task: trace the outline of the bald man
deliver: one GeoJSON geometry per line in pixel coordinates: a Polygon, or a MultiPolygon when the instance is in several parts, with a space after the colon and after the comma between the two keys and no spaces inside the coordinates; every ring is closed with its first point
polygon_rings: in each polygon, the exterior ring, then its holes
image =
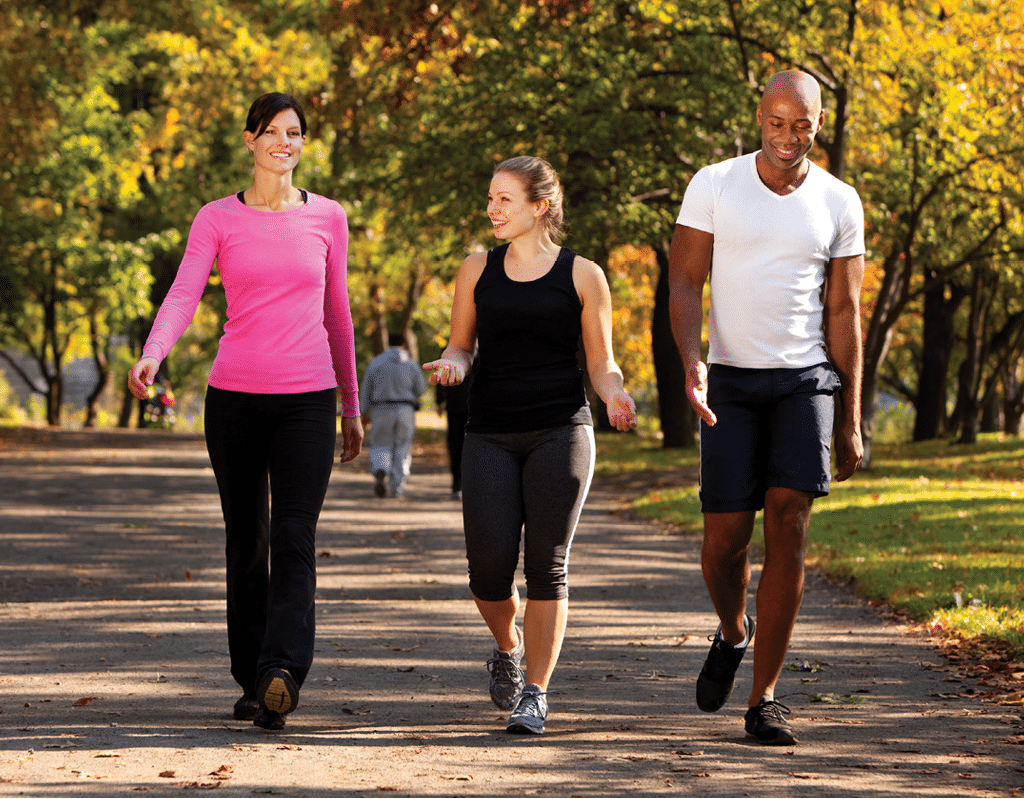
{"type": "Polygon", "coordinates": [[[761,150],[700,169],[687,187],[670,248],[671,325],[685,367],[687,396],[701,420],[700,493],[704,525],[701,569],[720,623],[695,688],[700,710],[717,712],[731,695],[737,670],[755,631],[755,619],[746,613],[751,570],[748,552],[757,512],[763,510],[765,554],[756,596],[757,643],[753,655],[753,677],[744,730],[765,744],[791,745],[797,742],[786,705],[776,701],[776,687],[803,596],[805,544],[814,498],[828,494],[830,482],[830,442],[834,431],[838,481],[852,477],[863,455],[859,414],[862,365],[859,304],[864,265],[863,209],[855,191],[806,158],[824,121],[819,84],[810,74],[787,70],[768,80],[756,116],[762,132],[761,150]],[[702,356],[703,286],[711,276],[707,364],[702,356]]]}

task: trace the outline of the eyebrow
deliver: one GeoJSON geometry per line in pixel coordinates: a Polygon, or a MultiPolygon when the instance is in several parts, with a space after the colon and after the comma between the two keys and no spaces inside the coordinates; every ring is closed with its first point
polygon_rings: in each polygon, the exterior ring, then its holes
{"type": "MultiPolygon", "coordinates": [[[[787,118],[781,115],[777,114],[770,113],[766,115],[768,119],[774,119],[776,120],[785,121],[787,118]]],[[[797,123],[803,122],[812,123],[814,120],[810,117],[800,117],[793,120],[797,123]]]]}

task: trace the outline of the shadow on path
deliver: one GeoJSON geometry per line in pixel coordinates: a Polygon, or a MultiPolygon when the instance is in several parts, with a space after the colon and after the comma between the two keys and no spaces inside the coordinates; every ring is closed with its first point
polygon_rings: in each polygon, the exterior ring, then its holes
{"type": "Polygon", "coordinates": [[[505,715],[488,702],[484,664],[492,644],[468,596],[459,506],[449,499],[445,469],[416,465],[406,502],[375,499],[363,463],[336,469],[318,533],[318,649],[316,662],[284,734],[270,734],[229,717],[237,691],[227,672],[221,520],[215,486],[201,437],[143,432],[0,431],[0,796],[106,796],[137,791],[159,796],[189,796],[202,787],[233,795],[562,796],[678,795],[683,796],[993,796],[1021,794],[1021,709],[975,704],[961,696],[964,687],[919,640],[875,615],[855,595],[812,574],[778,698],[791,707],[800,745],[766,749],[744,737],[741,721],[750,665],[742,666],[732,702],[718,714],[701,714],[693,704],[693,686],[716,622],[700,575],[699,541],[629,519],[617,510],[619,498],[596,483],[572,550],[570,627],[552,689],[549,728],[543,737],[510,736],[503,731],[505,715]]]}

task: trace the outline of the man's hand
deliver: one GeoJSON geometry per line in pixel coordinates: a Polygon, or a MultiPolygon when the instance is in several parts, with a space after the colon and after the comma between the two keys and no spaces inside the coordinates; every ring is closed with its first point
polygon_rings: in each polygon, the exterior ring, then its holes
{"type": "Polygon", "coordinates": [[[852,477],[862,461],[864,453],[864,448],[859,425],[846,426],[841,430],[837,430],[834,438],[837,472],[835,478],[839,483],[852,477]]]}
{"type": "Polygon", "coordinates": [[[707,393],[708,389],[707,376],[707,367],[705,363],[700,361],[687,373],[686,382],[686,395],[698,416],[710,426],[716,425],[717,418],[707,403],[707,393]]]}

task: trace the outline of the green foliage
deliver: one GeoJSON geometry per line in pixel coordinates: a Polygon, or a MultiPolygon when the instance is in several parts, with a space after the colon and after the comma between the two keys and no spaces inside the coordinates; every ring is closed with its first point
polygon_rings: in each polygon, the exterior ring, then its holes
{"type": "MultiPolygon", "coordinates": [[[[351,221],[350,276],[360,362],[367,360],[380,327],[412,325],[428,357],[445,342],[451,280],[466,253],[493,244],[484,210],[491,168],[501,158],[528,152],[545,156],[560,170],[567,192],[568,245],[606,265],[621,251],[664,252],[686,183],[700,166],[759,146],[754,111],[760,86],[773,71],[795,66],[812,72],[824,86],[827,123],[813,157],[853,181],[866,201],[871,266],[867,295],[869,370],[882,369],[890,343],[895,349],[883,377],[914,393],[924,266],[947,271],[958,281],[973,268],[998,271],[982,330],[991,335],[1024,308],[1018,272],[1022,238],[1021,14],[968,0],[940,10],[932,0],[825,0],[821,2],[685,0],[518,2],[378,3],[319,0],[183,0],[38,3],[11,0],[0,7],[1,129],[9,148],[0,212],[5,270],[2,302],[4,343],[34,354],[55,384],[62,360],[110,344],[89,339],[87,320],[102,333],[129,333],[136,352],[146,323],[173,279],[191,219],[202,204],[246,187],[251,160],[241,142],[242,116],[254,96],[269,90],[289,91],[303,100],[311,127],[297,183],[344,203],[351,221]],[[136,300],[143,276],[116,263],[143,264],[151,274],[150,309],[136,300]],[[142,257],[127,252],[155,234],[161,237],[142,257]]],[[[625,271],[611,265],[616,306],[616,350],[633,359],[627,377],[639,395],[652,383],[646,326],[657,262],[644,258],[625,271]]],[[[210,313],[223,320],[223,296],[214,282],[203,301],[204,334],[210,313]]],[[[186,380],[202,371],[193,361],[211,358],[214,346],[190,342],[186,380]]],[[[968,352],[967,318],[957,316],[956,359],[968,352]]],[[[993,353],[983,381],[997,371],[993,353]]]]}

